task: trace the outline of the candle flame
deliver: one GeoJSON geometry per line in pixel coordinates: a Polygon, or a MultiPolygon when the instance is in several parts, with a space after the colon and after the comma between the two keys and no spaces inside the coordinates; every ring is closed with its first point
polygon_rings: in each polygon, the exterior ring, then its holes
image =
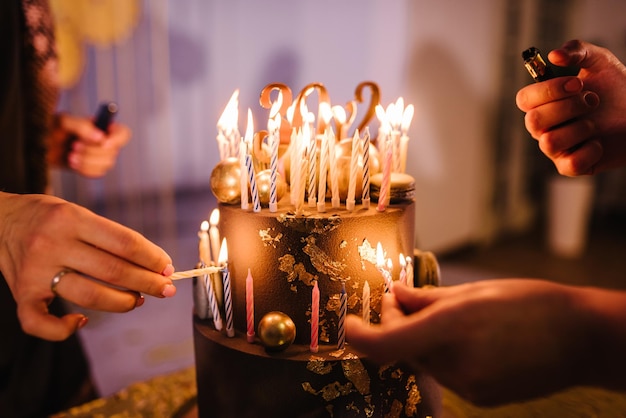
{"type": "Polygon", "coordinates": [[[333,116],[333,112],[329,104],[325,102],[321,102],[319,106],[320,115],[323,121],[327,124],[329,123],[333,116]]]}
{"type": "Polygon", "coordinates": [[[412,120],[414,113],[414,106],[411,104],[406,107],[406,108],[403,113],[402,120],[402,130],[406,131],[408,130],[412,120]]]}
{"type": "Polygon", "coordinates": [[[245,137],[245,141],[248,145],[252,144],[253,132],[254,134],[253,120],[252,113],[250,108],[248,108],[247,126],[246,128],[245,137]]]}
{"type": "Polygon", "coordinates": [[[391,271],[393,267],[393,264],[390,258],[388,259],[387,260],[387,267],[389,271],[391,271]]]}
{"type": "Polygon", "coordinates": [[[219,222],[220,216],[220,214],[219,209],[215,208],[212,212],[209,219],[210,225],[215,226],[217,226],[219,222]]]}
{"type": "Polygon", "coordinates": [[[280,129],[282,120],[280,114],[276,114],[274,120],[274,127],[277,131],[278,130],[280,129]]]}
{"type": "Polygon", "coordinates": [[[376,264],[379,268],[384,266],[384,255],[381,243],[379,242],[378,241],[376,252],[376,264]]]}
{"type": "Polygon", "coordinates": [[[406,266],[406,261],[405,257],[401,252],[399,255],[399,262],[402,268],[406,266]]]}
{"type": "Polygon", "coordinates": [[[238,101],[239,89],[236,89],[229,100],[222,114],[218,120],[217,126],[222,129],[226,131],[232,131],[236,129],[238,116],[238,101]]]}
{"type": "Polygon", "coordinates": [[[228,252],[226,238],[223,238],[218,258],[218,264],[220,265],[224,265],[228,260],[228,252]]]}
{"type": "Polygon", "coordinates": [[[201,223],[201,231],[206,232],[209,230],[209,222],[207,222],[206,220],[201,223]]]}
{"type": "Polygon", "coordinates": [[[345,110],[342,106],[336,105],[331,108],[333,116],[340,124],[345,124],[347,118],[345,110]]]}
{"type": "Polygon", "coordinates": [[[278,96],[275,102],[273,103],[271,108],[269,117],[273,119],[275,115],[278,115],[278,111],[279,112],[283,102],[283,97],[282,92],[279,91],[278,96]]]}

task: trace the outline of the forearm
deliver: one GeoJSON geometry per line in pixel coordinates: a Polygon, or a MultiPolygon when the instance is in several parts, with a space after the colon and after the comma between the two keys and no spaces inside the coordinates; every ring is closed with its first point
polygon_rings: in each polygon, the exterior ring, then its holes
{"type": "Polygon", "coordinates": [[[582,324],[587,328],[588,339],[585,344],[589,347],[587,356],[582,359],[589,367],[586,374],[586,384],[617,390],[626,390],[626,292],[622,291],[587,288],[583,288],[581,292],[581,301],[584,307],[585,317],[582,324]]]}

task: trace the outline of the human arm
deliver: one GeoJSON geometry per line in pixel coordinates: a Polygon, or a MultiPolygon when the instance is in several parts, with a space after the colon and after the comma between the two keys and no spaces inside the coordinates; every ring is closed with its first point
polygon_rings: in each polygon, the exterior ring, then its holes
{"type": "Polygon", "coordinates": [[[516,97],[517,106],[525,113],[525,125],[532,137],[536,139],[542,152],[553,161],[559,173],[569,176],[595,173],[626,164],[626,68],[609,50],[583,41],[574,40],[566,43],[560,48],[550,52],[548,58],[554,65],[580,67],[578,76],[564,76],[529,85],[519,90],[516,97]]]}
{"type": "Polygon", "coordinates": [[[94,125],[93,120],[61,113],[56,115],[53,130],[47,140],[48,153],[47,158],[50,165],[54,167],[68,167],[86,177],[94,178],[102,176],[114,166],[119,152],[128,142],[131,137],[131,132],[128,126],[114,122],[109,125],[107,132],[103,132],[94,125]],[[74,142],[68,143],[72,137],[74,142]]]}
{"type": "Polygon", "coordinates": [[[471,401],[481,405],[493,405],[545,395],[573,385],[595,385],[607,388],[626,389],[626,360],[623,355],[626,345],[626,333],[622,325],[626,320],[626,292],[560,285],[542,280],[518,279],[504,279],[470,283],[457,286],[428,289],[414,289],[399,285],[393,286],[393,294],[384,294],[381,325],[366,326],[359,317],[349,316],[347,320],[347,337],[350,344],[366,355],[381,363],[397,360],[406,362],[430,374],[443,385],[471,401]]]}
{"type": "Polygon", "coordinates": [[[168,276],[173,273],[171,258],[161,249],[136,232],[116,223],[101,217],[79,206],[51,196],[41,195],[17,195],[0,192],[0,268],[18,306],[18,317],[24,331],[29,334],[50,340],[64,340],[85,322],[83,314],[69,314],[60,318],[48,314],[47,305],[55,295],[51,289],[51,277],[67,267],[78,272],[65,275],[57,287],[57,293],[66,300],[86,308],[114,312],[127,312],[142,303],[140,292],[157,297],[174,296],[175,288],[168,276]]]}

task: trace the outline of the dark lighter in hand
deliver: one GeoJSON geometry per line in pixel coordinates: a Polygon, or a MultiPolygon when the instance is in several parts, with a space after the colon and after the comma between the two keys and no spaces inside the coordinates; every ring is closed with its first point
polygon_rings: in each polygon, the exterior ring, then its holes
{"type": "Polygon", "coordinates": [[[525,66],[530,74],[536,82],[544,81],[552,78],[555,76],[551,68],[546,63],[541,54],[538,48],[534,47],[530,47],[522,52],[522,57],[523,57],[525,66]]]}
{"type": "MultiPolygon", "coordinates": [[[[118,105],[113,102],[105,102],[100,104],[96,113],[94,117],[94,125],[99,129],[105,133],[108,133],[108,129],[118,111],[118,105]]],[[[72,149],[72,145],[78,139],[73,135],[67,139],[65,146],[65,155],[63,160],[66,161],[72,149]]]]}

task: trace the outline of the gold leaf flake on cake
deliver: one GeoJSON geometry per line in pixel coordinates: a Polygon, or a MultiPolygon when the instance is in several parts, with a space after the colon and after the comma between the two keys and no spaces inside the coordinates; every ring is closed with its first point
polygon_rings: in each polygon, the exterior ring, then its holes
{"type": "Polygon", "coordinates": [[[348,306],[350,309],[354,309],[360,302],[360,298],[358,297],[356,293],[352,293],[347,302],[348,306]]]}
{"type": "Polygon", "coordinates": [[[332,370],[333,365],[329,362],[327,362],[321,357],[316,356],[312,356],[307,364],[307,370],[319,375],[324,375],[329,374],[332,370]]]}
{"type": "Polygon", "coordinates": [[[333,261],[329,255],[323,251],[320,247],[316,245],[316,238],[312,236],[307,236],[304,240],[306,244],[303,248],[304,253],[308,255],[314,268],[319,272],[327,275],[332,279],[339,277],[342,271],[346,268],[346,264],[337,261],[333,261]]]}
{"type": "Polygon", "coordinates": [[[365,395],[370,393],[370,378],[368,373],[360,359],[356,356],[352,355],[349,359],[344,359],[341,363],[344,375],[354,386],[360,394],[365,395]]]}
{"type": "Polygon", "coordinates": [[[347,247],[347,241],[343,240],[342,240],[339,246],[339,248],[343,249],[347,247]]]}
{"type": "Polygon", "coordinates": [[[274,229],[275,228],[270,228],[263,230],[259,230],[259,235],[265,247],[270,245],[274,248],[276,248],[276,245],[281,242],[280,241],[283,236],[283,234],[279,232],[275,237],[272,237],[270,231],[274,229]]]}
{"type": "Polygon", "coordinates": [[[376,249],[371,245],[367,239],[364,239],[361,245],[357,246],[359,255],[362,261],[367,261],[375,265],[376,265],[376,249]]]}
{"type": "Polygon", "coordinates": [[[409,417],[417,416],[417,406],[421,401],[421,394],[417,385],[415,375],[411,375],[407,380],[406,389],[408,394],[407,396],[407,400],[405,404],[405,415],[409,417]]]}
{"type": "Polygon", "coordinates": [[[315,395],[320,395],[327,403],[338,398],[341,396],[345,396],[353,392],[353,388],[352,383],[347,383],[343,385],[339,382],[336,381],[328,384],[321,388],[320,390],[316,391],[309,382],[304,382],[302,385],[305,390],[306,391],[315,395]]]}
{"type": "MultiPolygon", "coordinates": [[[[302,263],[295,263],[295,258],[290,254],[286,254],[279,258],[279,270],[287,274],[286,278],[288,283],[293,283],[297,280],[299,280],[308,286],[313,286],[315,280],[317,280],[317,276],[307,272],[306,269],[302,263]]],[[[292,291],[297,292],[297,287],[292,286],[292,291]]]]}
{"type": "Polygon", "coordinates": [[[402,404],[399,400],[395,399],[394,399],[391,406],[390,411],[385,416],[385,418],[399,418],[401,415],[403,408],[402,404]]]}

